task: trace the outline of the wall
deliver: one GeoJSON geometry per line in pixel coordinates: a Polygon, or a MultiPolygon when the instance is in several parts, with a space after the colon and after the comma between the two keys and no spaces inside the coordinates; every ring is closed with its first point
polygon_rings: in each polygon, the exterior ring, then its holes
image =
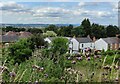
{"type": "Polygon", "coordinates": [[[80,49],[84,49],[89,47],[90,49],[94,49],[94,43],[90,42],[91,43],[80,43],[79,47],[80,49]],[[83,44],[83,48],[82,46],[83,44]]]}
{"type": "Polygon", "coordinates": [[[43,39],[49,43],[51,43],[51,40],[48,38],[43,39]]]}
{"type": "Polygon", "coordinates": [[[72,50],[74,50],[78,51],[79,49],[79,42],[74,38],[72,38],[70,44],[71,46],[72,44],[72,50]]]}
{"type": "Polygon", "coordinates": [[[106,52],[108,49],[108,44],[102,39],[98,39],[100,40],[95,41],[95,48],[96,50],[100,50],[104,49],[106,52]]]}

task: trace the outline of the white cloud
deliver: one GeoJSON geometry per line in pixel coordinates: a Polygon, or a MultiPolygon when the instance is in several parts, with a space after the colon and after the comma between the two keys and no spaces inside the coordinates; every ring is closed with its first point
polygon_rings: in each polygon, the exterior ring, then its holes
{"type": "Polygon", "coordinates": [[[110,1],[111,7],[112,5],[112,10],[113,12],[117,12],[118,10],[118,4],[119,6],[118,2],[115,2],[111,3],[110,1]]]}
{"type": "Polygon", "coordinates": [[[15,2],[0,2],[0,11],[3,11],[17,13],[32,13],[30,9],[27,8],[23,5],[19,4],[15,2]]]}
{"type": "Polygon", "coordinates": [[[85,5],[85,2],[79,2],[78,5],[79,6],[81,7],[85,5]]]}
{"type": "Polygon", "coordinates": [[[64,17],[65,15],[70,13],[70,10],[57,7],[58,8],[50,7],[47,7],[43,8],[35,9],[33,10],[34,12],[33,16],[40,17],[64,17]]]}

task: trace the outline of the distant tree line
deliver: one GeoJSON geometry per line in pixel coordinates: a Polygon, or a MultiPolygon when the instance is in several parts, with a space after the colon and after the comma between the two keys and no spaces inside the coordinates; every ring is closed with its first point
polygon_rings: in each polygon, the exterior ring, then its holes
{"type": "MultiPolygon", "coordinates": [[[[59,36],[74,37],[72,36],[79,37],[85,37],[89,35],[92,37],[100,38],[109,37],[113,37],[117,35],[115,34],[120,34],[120,28],[116,27],[118,26],[112,25],[105,26],[98,24],[94,23],[90,24],[92,23],[88,20],[90,19],[84,19],[81,23],[81,25],[76,27],[72,27],[74,26],[70,24],[71,25],[66,26],[62,26],[58,27],[58,26],[51,24],[53,25],[50,25],[47,27],[43,29],[37,28],[25,28],[27,29],[23,28],[14,28],[16,27],[7,26],[7,27],[2,29],[2,31],[8,32],[9,31],[13,31],[17,32],[24,31],[31,32],[33,34],[39,34],[37,33],[41,34],[44,33],[45,36],[49,36],[48,32],[46,31],[51,31],[53,32],[53,36],[59,36]]],[[[50,32],[50,36],[52,35],[50,32]]]]}

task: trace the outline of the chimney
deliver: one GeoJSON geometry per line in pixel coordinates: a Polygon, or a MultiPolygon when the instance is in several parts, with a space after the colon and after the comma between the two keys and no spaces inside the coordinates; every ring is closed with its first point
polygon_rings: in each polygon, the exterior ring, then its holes
{"type": "Polygon", "coordinates": [[[96,37],[94,36],[92,40],[93,40],[94,43],[96,41],[96,37]]]}
{"type": "Polygon", "coordinates": [[[88,36],[87,34],[87,38],[91,39],[89,34],[88,36]]]}
{"type": "Polygon", "coordinates": [[[116,49],[119,49],[120,41],[120,34],[117,34],[116,36],[117,40],[116,49]]]}

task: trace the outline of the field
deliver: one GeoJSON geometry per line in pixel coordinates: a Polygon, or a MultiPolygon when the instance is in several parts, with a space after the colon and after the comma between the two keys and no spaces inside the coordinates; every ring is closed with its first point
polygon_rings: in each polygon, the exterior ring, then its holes
{"type": "Polygon", "coordinates": [[[64,55],[60,63],[55,63],[48,57],[43,57],[42,50],[40,49],[34,52],[32,57],[28,60],[20,64],[21,65],[17,64],[13,65],[12,63],[7,63],[6,59],[3,59],[3,64],[1,67],[2,71],[3,82],[116,82],[120,81],[120,71],[119,58],[120,54],[114,54],[110,55],[110,53],[106,54],[103,54],[95,56],[94,54],[91,54],[90,58],[84,56],[83,54],[79,55],[70,55],[69,53],[65,54],[64,55]],[[60,66],[61,65],[63,66],[60,66]]]}

